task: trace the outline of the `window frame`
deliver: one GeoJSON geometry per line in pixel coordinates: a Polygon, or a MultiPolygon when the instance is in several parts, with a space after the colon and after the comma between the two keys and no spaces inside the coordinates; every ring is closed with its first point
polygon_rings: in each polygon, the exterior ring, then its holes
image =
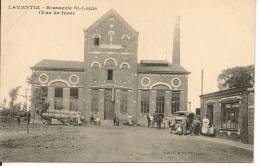
{"type": "Polygon", "coordinates": [[[97,89],[91,89],[91,113],[97,114],[99,111],[98,103],[99,101],[99,90],[97,89]]]}
{"type": "Polygon", "coordinates": [[[107,80],[108,81],[113,81],[114,80],[113,75],[114,77],[114,70],[112,69],[107,69],[106,72],[107,70],[106,74],[107,72],[107,78],[106,76],[107,80]]]}
{"type": "Polygon", "coordinates": [[[165,91],[163,90],[157,90],[156,95],[156,113],[160,114],[164,114],[165,112],[165,91]]]}
{"type": "Polygon", "coordinates": [[[171,106],[171,113],[173,114],[175,112],[180,111],[180,91],[172,91],[171,106]]]}
{"type": "Polygon", "coordinates": [[[149,113],[150,109],[149,111],[149,90],[141,90],[141,113],[149,113]]]}
{"type": "Polygon", "coordinates": [[[236,131],[238,130],[239,122],[239,114],[240,104],[239,102],[227,102],[225,103],[221,103],[221,128],[225,130],[236,130],[236,131]],[[238,104],[239,106],[239,107],[233,107],[231,106],[236,104],[238,104]],[[226,105],[230,105],[230,108],[227,108],[226,105]],[[233,116],[233,123],[232,120],[232,116],[233,116]],[[229,120],[229,124],[228,122],[229,120]],[[232,115],[233,114],[235,115],[232,115]]]}
{"type": "Polygon", "coordinates": [[[96,47],[100,46],[100,37],[95,36],[93,39],[93,45],[96,47]]]}
{"type": "Polygon", "coordinates": [[[126,90],[121,90],[120,93],[120,113],[126,114],[128,110],[127,109],[127,99],[128,91],[126,90]]]}

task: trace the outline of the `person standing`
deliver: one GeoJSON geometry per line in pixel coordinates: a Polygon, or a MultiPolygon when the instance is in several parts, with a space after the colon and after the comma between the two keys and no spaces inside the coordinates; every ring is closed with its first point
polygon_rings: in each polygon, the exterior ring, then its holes
{"type": "Polygon", "coordinates": [[[119,113],[116,117],[116,123],[118,127],[120,122],[119,115],[119,113]]]}
{"type": "Polygon", "coordinates": [[[175,119],[172,119],[170,126],[171,130],[170,129],[170,134],[174,133],[172,132],[176,130],[175,126],[176,124],[176,123],[175,119]]]}
{"type": "Polygon", "coordinates": [[[116,126],[117,126],[117,116],[118,115],[114,114],[113,119],[113,125],[116,126]]]}
{"type": "Polygon", "coordinates": [[[185,135],[186,135],[186,126],[187,120],[185,115],[183,115],[183,118],[181,123],[182,125],[182,134],[185,135]]]}
{"type": "Polygon", "coordinates": [[[77,122],[79,126],[81,123],[82,123],[80,117],[80,116],[81,115],[79,111],[77,114],[77,122]]]}
{"type": "Polygon", "coordinates": [[[90,120],[90,124],[94,124],[93,125],[95,124],[95,120],[93,114],[91,114],[90,120]]]}
{"type": "Polygon", "coordinates": [[[202,121],[202,129],[201,130],[202,134],[207,135],[209,130],[209,118],[208,120],[206,116],[205,115],[202,121]]]}
{"type": "Polygon", "coordinates": [[[148,127],[150,127],[151,119],[150,120],[150,115],[148,113],[147,116],[148,127]]]}
{"type": "Polygon", "coordinates": [[[153,114],[150,118],[152,127],[154,127],[155,119],[155,114],[153,114]]]}
{"type": "Polygon", "coordinates": [[[128,116],[128,125],[130,126],[134,125],[133,124],[132,118],[133,118],[131,114],[131,112],[128,116]]]}

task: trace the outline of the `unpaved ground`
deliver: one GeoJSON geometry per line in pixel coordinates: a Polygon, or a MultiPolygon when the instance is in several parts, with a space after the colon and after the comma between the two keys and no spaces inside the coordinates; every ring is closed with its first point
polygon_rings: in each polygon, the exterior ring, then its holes
{"type": "Polygon", "coordinates": [[[29,134],[26,133],[25,125],[19,126],[15,124],[9,125],[5,125],[1,124],[0,131],[0,161],[21,162],[25,161],[40,162],[253,162],[253,152],[246,150],[222,144],[210,142],[189,136],[184,136],[170,135],[168,130],[162,129],[120,126],[118,127],[102,126],[83,126],[71,127],[59,125],[54,125],[46,127],[37,124],[33,129],[31,125],[29,134]]]}

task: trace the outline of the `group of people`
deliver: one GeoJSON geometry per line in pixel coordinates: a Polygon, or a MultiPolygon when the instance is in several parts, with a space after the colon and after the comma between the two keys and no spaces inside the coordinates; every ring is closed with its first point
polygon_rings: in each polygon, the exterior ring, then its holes
{"type": "MultiPolygon", "coordinates": [[[[202,125],[200,118],[197,116],[190,120],[186,115],[183,115],[180,119],[176,120],[175,118],[168,119],[168,123],[170,130],[171,135],[173,133],[180,135],[186,135],[188,134],[194,136],[192,135],[197,135],[201,134],[209,136],[214,136],[215,134],[215,129],[214,125],[209,123],[209,119],[205,116],[202,121],[202,125]]],[[[151,116],[150,114],[147,114],[147,127],[153,127],[155,122],[156,124],[157,122],[157,127],[160,128],[161,128],[161,123],[166,124],[167,118],[162,114],[158,114],[156,113],[151,116]]]]}
{"type": "Polygon", "coordinates": [[[148,127],[152,126],[153,128],[155,122],[156,124],[157,122],[157,127],[160,128],[161,128],[161,124],[165,121],[165,118],[163,114],[161,114],[155,113],[155,115],[154,113],[152,117],[150,114],[147,114],[147,117],[148,127]]]}
{"type": "Polygon", "coordinates": [[[96,125],[100,125],[101,123],[101,119],[98,117],[94,118],[94,117],[93,113],[90,118],[90,124],[96,125]]]}
{"type": "Polygon", "coordinates": [[[182,117],[182,120],[178,122],[174,119],[171,121],[170,127],[171,129],[170,133],[172,134],[173,133],[180,135],[187,135],[188,132],[191,135],[198,135],[200,130],[200,121],[198,117],[195,117],[191,123],[189,124],[187,117],[184,114],[182,117]]]}

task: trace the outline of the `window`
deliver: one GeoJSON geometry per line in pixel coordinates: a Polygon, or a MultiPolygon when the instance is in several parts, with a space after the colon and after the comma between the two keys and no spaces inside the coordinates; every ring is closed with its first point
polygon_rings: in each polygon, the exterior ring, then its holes
{"type": "Polygon", "coordinates": [[[213,123],[213,104],[209,104],[208,106],[207,104],[207,117],[209,120],[209,124],[212,125],[213,123]]]}
{"type": "Polygon", "coordinates": [[[99,46],[100,42],[100,38],[98,37],[94,37],[94,46],[99,46]]]}
{"type": "Polygon", "coordinates": [[[124,35],[121,37],[122,41],[122,47],[125,49],[129,48],[128,47],[128,45],[130,37],[128,35],[124,35]]]}
{"type": "Polygon", "coordinates": [[[78,98],[78,88],[70,88],[70,97],[74,98],[78,98]]]}
{"type": "Polygon", "coordinates": [[[63,88],[59,87],[55,87],[54,102],[54,109],[58,110],[62,110],[63,108],[63,88]]]}
{"type": "Polygon", "coordinates": [[[142,90],[141,93],[141,112],[144,113],[149,113],[149,91],[147,90],[142,90]]]}
{"type": "Polygon", "coordinates": [[[120,97],[120,113],[127,113],[127,90],[121,90],[120,97]]]}
{"type": "Polygon", "coordinates": [[[57,87],[55,87],[55,97],[63,97],[63,88],[57,87]]]}
{"type": "Polygon", "coordinates": [[[99,91],[96,89],[92,89],[91,94],[91,112],[94,113],[98,113],[99,109],[98,111],[98,103],[99,99],[98,101],[99,97],[98,99],[99,91]]]}
{"type": "Polygon", "coordinates": [[[78,99],[79,97],[78,92],[78,88],[70,88],[70,106],[69,107],[71,111],[78,111],[78,103],[79,105],[78,101],[79,103],[78,99]]]}
{"type": "Polygon", "coordinates": [[[98,79],[100,76],[100,71],[99,64],[98,63],[94,63],[92,67],[92,81],[98,81],[98,79]]]}
{"type": "Polygon", "coordinates": [[[128,69],[128,65],[127,64],[123,64],[121,67],[121,80],[122,82],[126,82],[128,79],[128,74],[127,73],[128,69]]]}
{"type": "Polygon", "coordinates": [[[179,91],[177,92],[178,91],[173,91],[172,94],[171,111],[171,113],[173,113],[179,111],[180,110],[179,106],[180,108],[180,92],[179,91]]]}
{"type": "Polygon", "coordinates": [[[106,77],[107,80],[111,80],[115,79],[113,77],[113,70],[117,64],[116,60],[113,58],[107,58],[104,62],[106,75],[107,79],[106,77]]]}
{"type": "Polygon", "coordinates": [[[164,93],[165,95],[164,91],[158,90],[157,89],[156,104],[156,113],[163,114],[164,114],[164,106],[165,97],[164,93]]]}
{"type": "Polygon", "coordinates": [[[222,106],[222,124],[221,122],[222,128],[227,129],[237,129],[238,125],[239,108],[240,106],[238,102],[234,102],[236,103],[223,103],[222,106]]]}
{"type": "Polygon", "coordinates": [[[107,80],[113,80],[113,70],[112,69],[108,69],[107,72],[107,80]]]}

